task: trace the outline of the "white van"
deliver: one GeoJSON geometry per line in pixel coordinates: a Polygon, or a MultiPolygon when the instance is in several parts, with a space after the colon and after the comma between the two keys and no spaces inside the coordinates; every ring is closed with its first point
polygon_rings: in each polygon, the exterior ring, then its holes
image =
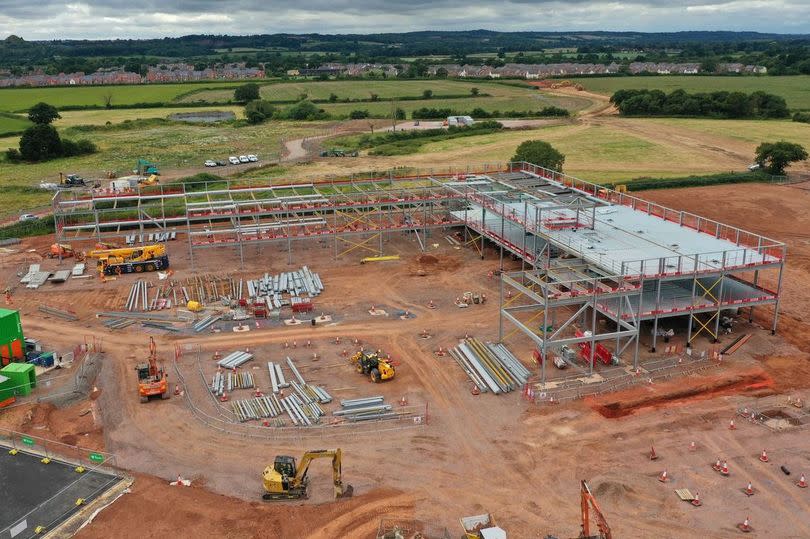
{"type": "Polygon", "coordinates": [[[447,126],[470,126],[474,124],[473,118],[469,116],[448,116],[447,119],[447,126]]]}

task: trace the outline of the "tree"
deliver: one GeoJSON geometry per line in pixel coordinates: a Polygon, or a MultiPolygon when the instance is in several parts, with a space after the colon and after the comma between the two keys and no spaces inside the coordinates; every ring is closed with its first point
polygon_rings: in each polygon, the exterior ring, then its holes
{"type": "Polygon", "coordinates": [[[375,93],[370,93],[370,99],[373,103],[374,102],[378,101],[379,97],[379,95],[375,93]]]}
{"type": "Polygon", "coordinates": [[[443,67],[441,67],[436,70],[436,76],[439,78],[447,78],[449,73],[447,69],[443,67]]]}
{"type": "Polygon", "coordinates": [[[338,100],[338,96],[334,93],[330,93],[329,98],[329,102],[332,103],[336,102],[338,100]]]}
{"type": "Polygon", "coordinates": [[[113,96],[112,91],[108,90],[108,91],[104,93],[102,97],[105,107],[105,108],[110,109],[112,106],[112,102],[113,96]]]}
{"type": "Polygon", "coordinates": [[[784,141],[780,141],[773,143],[762,143],[756,149],[755,159],[758,164],[765,167],[767,172],[776,175],[783,175],[787,166],[791,163],[808,159],[808,152],[801,145],[784,141]]]}
{"type": "Polygon", "coordinates": [[[427,89],[423,91],[422,95],[423,99],[431,99],[433,95],[433,94],[432,90],[428,89],[427,89]]]}
{"type": "Polygon", "coordinates": [[[27,129],[22,135],[19,143],[20,153],[23,159],[30,161],[42,161],[61,156],[63,153],[62,143],[58,133],[54,127],[46,123],[40,123],[27,129]]]}
{"type": "Polygon", "coordinates": [[[349,116],[350,119],[364,119],[369,117],[369,112],[366,110],[352,110],[349,116]]]}
{"type": "Polygon", "coordinates": [[[43,102],[41,102],[29,108],[28,119],[32,122],[39,125],[46,125],[51,123],[55,120],[61,118],[56,107],[43,102]]]}
{"type": "Polygon", "coordinates": [[[237,87],[234,93],[234,101],[246,103],[253,100],[258,100],[260,96],[260,88],[258,84],[254,83],[250,83],[237,87]]]}
{"type": "Polygon", "coordinates": [[[272,117],[276,113],[276,108],[269,101],[261,100],[252,100],[245,107],[245,114],[247,121],[251,124],[259,124],[272,117]]]}
{"type": "Polygon", "coordinates": [[[472,87],[470,90],[470,94],[473,96],[478,96],[480,92],[479,88],[475,87],[472,87]]]}
{"type": "Polygon", "coordinates": [[[526,140],[517,147],[515,155],[511,159],[515,162],[523,161],[541,166],[545,168],[561,172],[565,158],[565,156],[554,148],[547,142],[539,140],[526,140]]]}
{"type": "Polygon", "coordinates": [[[396,120],[402,120],[406,119],[406,113],[404,109],[400,108],[396,108],[395,112],[395,116],[394,114],[396,120]]]}

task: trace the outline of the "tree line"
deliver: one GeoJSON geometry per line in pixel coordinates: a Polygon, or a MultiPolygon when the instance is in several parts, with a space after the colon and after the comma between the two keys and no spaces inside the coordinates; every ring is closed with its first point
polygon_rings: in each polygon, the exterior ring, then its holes
{"type": "Polygon", "coordinates": [[[636,89],[626,89],[615,92],[610,99],[617,107],[622,116],[679,116],[721,118],[726,119],[763,118],[785,118],[789,116],[789,110],[783,97],[759,91],[751,93],[720,91],[708,93],[688,93],[683,90],[676,90],[667,94],[660,90],[636,89]]]}

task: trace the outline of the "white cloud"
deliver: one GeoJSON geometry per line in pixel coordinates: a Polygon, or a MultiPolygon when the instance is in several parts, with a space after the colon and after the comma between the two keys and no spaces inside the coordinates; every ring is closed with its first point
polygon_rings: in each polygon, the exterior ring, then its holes
{"type": "Polygon", "coordinates": [[[618,31],[751,30],[786,33],[810,33],[810,0],[687,0],[675,3],[670,0],[591,1],[587,0],[471,0],[461,3],[456,0],[300,0],[294,3],[278,0],[110,0],[65,3],[59,0],[26,1],[22,0],[0,0],[0,36],[15,34],[30,39],[144,38],[196,34],[337,33],[399,32],[421,30],[464,30],[482,28],[505,31],[614,30],[618,31]]]}

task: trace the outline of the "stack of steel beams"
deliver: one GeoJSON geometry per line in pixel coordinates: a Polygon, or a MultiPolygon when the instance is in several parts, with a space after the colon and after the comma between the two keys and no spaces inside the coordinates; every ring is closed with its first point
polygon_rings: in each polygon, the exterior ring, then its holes
{"type": "Polygon", "coordinates": [[[394,412],[393,413],[391,404],[384,404],[384,396],[376,396],[372,397],[341,400],[341,409],[333,412],[334,416],[342,417],[351,421],[357,421],[387,419],[393,418],[398,415],[394,412]]]}
{"type": "Polygon", "coordinates": [[[530,376],[529,370],[510,352],[502,344],[494,343],[483,343],[471,337],[460,342],[458,346],[450,350],[452,356],[475,384],[483,392],[490,391],[495,394],[506,393],[522,387],[528,380],[530,376]]]}
{"type": "Polygon", "coordinates": [[[220,367],[228,369],[233,369],[240,366],[253,358],[253,354],[243,351],[235,351],[219,360],[217,363],[220,367]]]}
{"type": "Polygon", "coordinates": [[[285,409],[281,402],[274,394],[270,396],[263,396],[250,399],[232,401],[232,411],[240,422],[270,417],[274,418],[284,413],[285,409]]]}

